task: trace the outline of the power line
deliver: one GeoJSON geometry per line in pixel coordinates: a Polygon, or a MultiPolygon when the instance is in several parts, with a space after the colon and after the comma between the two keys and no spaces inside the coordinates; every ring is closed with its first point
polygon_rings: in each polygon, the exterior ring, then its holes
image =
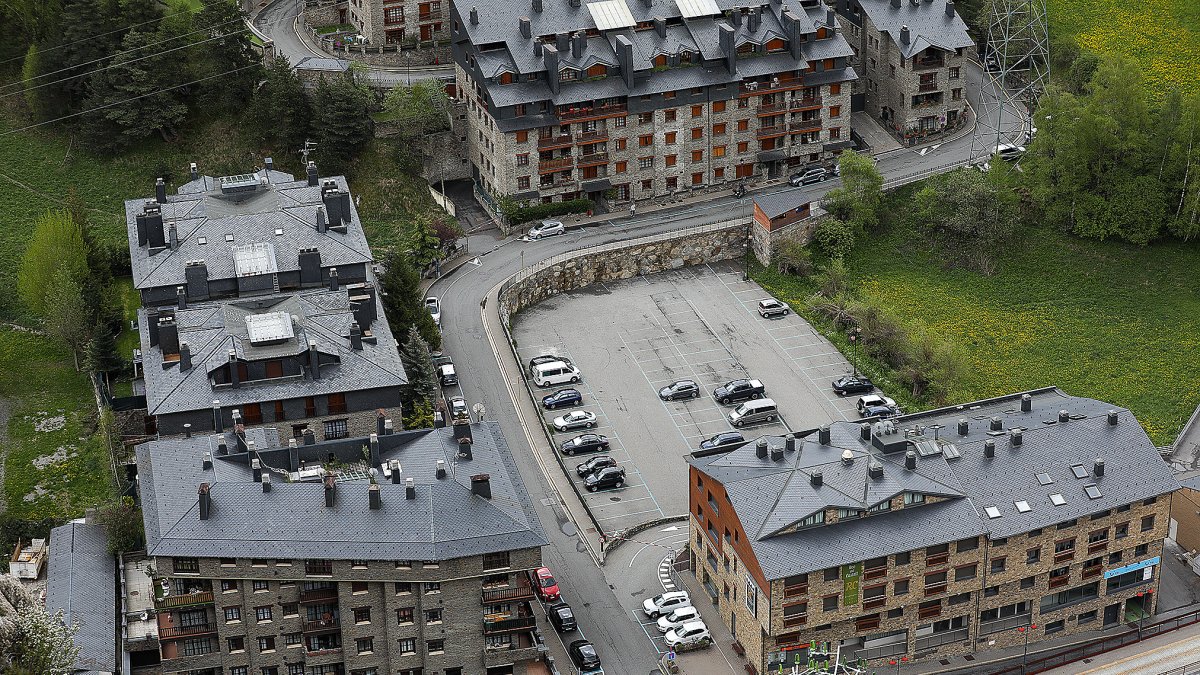
{"type": "Polygon", "coordinates": [[[0,133],[0,138],[9,135],[97,111],[121,105],[129,102],[156,95],[195,84],[252,68],[259,67],[256,63],[189,82],[169,87],[108,104],[23,127],[0,133]]]}
{"type": "Polygon", "coordinates": [[[236,32],[217,36],[193,43],[142,56],[122,63],[114,63],[95,69],[57,80],[10,92],[0,92],[0,100],[44,87],[90,75],[116,67],[140,61],[183,49],[187,49],[193,46],[235,35],[236,32]]]}
{"type": "MultiPolygon", "coordinates": [[[[118,52],[85,62],[7,84],[0,87],[0,91],[7,87],[12,88],[21,87],[21,91],[25,89],[23,85],[32,81],[99,62],[104,60],[131,53],[144,49],[170,42],[196,34],[208,32],[218,27],[231,23],[241,23],[243,19],[239,19],[219,23],[209,27],[199,29],[183,34],[123,51],[118,52]]],[[[97,71],[88,71],[77,75],[57,80],[60,82],[89,74],[97,71]]],[[[221,37],[236,34],[236,32],[221,37]]]]}

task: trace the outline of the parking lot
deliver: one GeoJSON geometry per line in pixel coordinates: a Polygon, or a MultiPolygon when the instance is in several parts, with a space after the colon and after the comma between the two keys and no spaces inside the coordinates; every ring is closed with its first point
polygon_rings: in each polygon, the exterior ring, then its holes
{"type": "MultiPolygon", "coordinates": [[[[534,356],[550,353],[568,357],[582,371],[583,381],[575,386],[584,396],[580,407],[597,415],[595,428],[554,434],[556,444],[585,431],[605,434],[611,443],[608,452],[627,470],[624,487],[584,494],[585,504],[607,533],[654,519],[687,513],[686,456],[707,437],[732,429],[727,416],[732,407],[715,403],[710,391],[733,378],[750,377],[761,380],[779,407],[780,417],[774,422],[740,429],[747,438],[809,429],[834,420],[857,418],[853,397],[839,398],[831,391],[829,381],[851,370],[849,363],[830,343],[794,314],[767,320],[757,314],[757,301],[767,295],[757,284],[743,280],[740,266],[728,264],[692,267],[613,284],[600,284],[549,299],[519,314],[513,329],[523,367],[534,356]],[[702,396],[684,401],[662,402],[656,392],[679,378],[698,382],[702,396]]],[[[589,457],[564,458],[575,482],[574,467],[589,457]]],[[[575,407],[543,412],[546,423],[575,407]]],[[[542,389],[546,393],[572,385],[542,389]]]]}

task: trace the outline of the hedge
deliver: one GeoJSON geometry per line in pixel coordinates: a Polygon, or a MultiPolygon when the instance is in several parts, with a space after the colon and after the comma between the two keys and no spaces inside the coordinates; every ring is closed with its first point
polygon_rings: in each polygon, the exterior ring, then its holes
{"type": "Polygon", "coordinates": [[[561,215],[579,213],[587,213],[593,209],[593,202],[589,199],[584,198],[569,201],[555,202],[546,204],[540,203],[528,206],[522,206],[502,204],[502,210],[511,223],[515,225],[561,215]]]}

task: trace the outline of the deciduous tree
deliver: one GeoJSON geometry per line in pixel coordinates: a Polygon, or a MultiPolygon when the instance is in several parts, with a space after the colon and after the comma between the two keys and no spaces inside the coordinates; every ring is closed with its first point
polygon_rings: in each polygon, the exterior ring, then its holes
{"type": "Polygon", "coordinates": [[[47,291],[52,285],[60,270],[65,270],[65,277],[77,283],[88,276],[87,250],[82,229],[71,217],[67,211],[55,210],[43,214],[35,225],[31,240],[22,258],[18,274],[18,293],[26,305],[37,315],[44,316],[47,309],[47,291]]]}
{"type": "Polygon", "coordinates": [[[117,501],[100,507],[97,511],[97,522],[105,528],[108,552],[114,556],[121,553],[145,549],[145,537],[142,512],[130,497],[120,497],[117,501]]]}
{"type": "Polygon", "coordinates": [[[823,204],[825,209],[836,217],[852,226],[856,232],[860,233],[874,228],[879,223],[879,209],[882,199],[882,175],[877,168],[873,159],[852,151],[845,151],[839,159],[839,170],[842,186],[830,191],[826,196],[823,204]]]}
{"type": "Polygon", "coordinates": [[[1014,234],[1017,220],[1017,197],[1012,191],[1003,187],[999,176],[992,179],[992,175],[1007,170],[1007,166],[998,164],[987,175],[972,167],[950,172],[928,180],[916,196],[916,204],[922,226],[942,248],[948,265],[964,267],[988,275],[994,272],[995,262],[991,255],[1014,234]]]}

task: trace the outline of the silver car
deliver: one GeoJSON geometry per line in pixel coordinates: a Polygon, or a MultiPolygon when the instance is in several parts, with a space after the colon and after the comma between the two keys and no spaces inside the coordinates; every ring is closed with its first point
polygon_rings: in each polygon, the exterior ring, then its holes
{"type": "Polygon", "coordinates": [[[555,220],[545,220],[529,229],[528,238],[532,240],[537,240],[545,237],[565,234],[565,226],[561,221],[555,220]]]}

